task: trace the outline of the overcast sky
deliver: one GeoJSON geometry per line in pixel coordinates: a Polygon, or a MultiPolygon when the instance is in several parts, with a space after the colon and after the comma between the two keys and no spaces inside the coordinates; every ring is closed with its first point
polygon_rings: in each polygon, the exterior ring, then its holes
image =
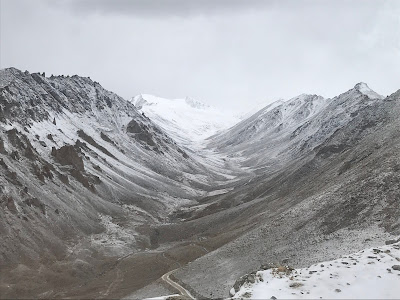
{"type": "Polygon", "coordinates": [[[191,96],[218,107],[246,110],[255,103],[272,101],[281,98],[287,99],[302,93],[311,93],[331,97],[352,88],[357,82],[363,81],[379,93],[386,95],[400,89],[400,1],[338,0],[295,1],[223,0],[1,0],[0,68],[13,66],[30,72],[45,71],[47,75],[56,74],[89,76],[126,99],[143,92],[167,98],[179,98],[191,96]]]}

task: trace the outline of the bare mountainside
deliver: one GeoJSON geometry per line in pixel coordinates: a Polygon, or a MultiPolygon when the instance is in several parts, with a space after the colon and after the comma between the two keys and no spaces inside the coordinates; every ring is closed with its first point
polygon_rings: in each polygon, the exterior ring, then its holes
{"type": "MultiPolygon", "coordinates": [[[[372,246],[381,245],[384,241],[400,234],[400,176],[399,135],[400,91],[383,98],[361,83],[335,98],[327,99],[314,95],[303,95],[267,107],[249,118],[203,142],[203,148],[183,139],[189,134],[180,134],[176,126],[159,127],[131,103],[108,91],[90,79],[77,76],[46,77],[42,74],[32,74],[11,68],[0,71],[0,169],[1,175],[0,204],[0,298],[139,298],[181,293],[176,287],[182,287],[191,295],[201,298],[228,297],[230,291],[240,277],[259,268],[261,264],[289,262],[291,266],[299,268],[372,246]],[[170,138],[179,136],[179,142],[170,138]]],[[[156,120],[162,126],[162,116],[156,120]]]]}
{"type": "Polygon", "coordinates": [[[186,266],[178,269],[174,274],[176,280],[186,287],[195,295],[212,298],[229,296],[228,291],[242,275],[259,269],[261,265],[276,264],[289,264],[294,267],[302,267],[372,246],[381,245],[393,235],[397,237],[400,233],[399,168],[399,120],[400,106],[399,91],[384,99],[362,83],[331,100],[314,95],[301,95],[276,106],[270,106],[225,132],[211,138],[208,145],[218,152],[227,154],[229,158],[240,158],[242,167],[248,171],[243,180],[232,185],[233,189],[227,193],[203,199],[203,205],[190,210],[180,211],[187,221],[179,224],[161,226],[159,238],[163,242],[172,241],[178,238],[175,232],[180,228],[179,237],[203,240],[206,248],[214,250],[186,266]]]}
{"type": "Polygon", "coordinates": [[[12,68],[0,71],[0,159],[1,165],[0,256],[1,274],[0,297],[63,297],[65,292],[97,277],[123,256],[157,246],[149,234],[151,225],[169,222],[169,214],[182,205],[197,204],[196,199],[212,191],[214,182],[226,181],[226,177],[216,171],[226,163],[221,159],[216,159],[206,167],[173,141],[161,128],[155,125],[129,102],[106,90],[90,79],[77,76],[46,77],[42,74],[32,74],[12,68]],[[26,283],[26,278],[33,279],[26,283]]]}

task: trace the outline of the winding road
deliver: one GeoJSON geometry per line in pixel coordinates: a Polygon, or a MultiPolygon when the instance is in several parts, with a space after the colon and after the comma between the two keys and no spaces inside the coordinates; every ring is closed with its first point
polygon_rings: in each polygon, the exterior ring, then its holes
{"type": "Polygon", "coordinates": [[[186,299],[196,299],[195,297],[190,294],[191,293],[179,284],[171,279],[169,276],[177,270],[177,269],[170,271],[161,277],[163,281],[170,285],[177,290],[178,290],[182,297],[183,297],[186,299]]]}
{"type": "MultiPolygon", "coordinates": [[[[162,256],[166,259],[172,261],[178,265],[178,268],[170,271],[162,276],[162,280],[171,286],[178,291],[179,291],[181,297],[185,298],[186,299],[196,299],[195,297],[191,295],[189,291],[176,282],[171,279],[170,276],[171,275],[181,267],[181,264],[177,261],[175,261],[170,258],[168,258],[163,252],[162,256]]],[[[195,243],[191,243],[190,246],[198,247],[205,251],[206,254],[210,252],[203,246],[199,245],[195,243]]]]}

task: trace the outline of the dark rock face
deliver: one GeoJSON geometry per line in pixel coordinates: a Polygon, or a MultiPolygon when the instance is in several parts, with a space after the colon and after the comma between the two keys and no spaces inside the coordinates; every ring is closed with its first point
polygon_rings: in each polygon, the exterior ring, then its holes
{"type": "MultiPolygon", "coordinates": [[[[43,93],[38,91],[34,93],[29,92],[21,87],[28,84],[33,87],[33,86],[37,87],[39,85],[37,81],[42,83],[42,79],[38,79],[38,75],[32,75],[23,73],[15,69],[9,69],[6,74],[0,74],[0,80],[3,84],[0,88],[0,121],[4,122],[9,121],[13,122],[16,121],[24,125],[32,122],[33,121],[39,121],[48,118],[48,113],[41,104],[42,103],[40,99],[43,93]]],[[[43,97],[47,98],[47,95],[43,97]]]]}
{"type": "Polygon", "coordinates": [[[154,146],[156,145],[153,139],[151,134],[148,132],[142,132],[136,135],[135,136],[135,137],[137,140],[145,142],[146,144],[150,146],[154,146]]]}
{"type": "Polygon", "coordinates": [[[17,129],[12,129],[8,131],[7,132],[8,139],[12,145],[18,149],[25,149],[26,147],[25,143],[23,143],[19,135],[19,133],[17,129]]]}
{"type": "Polygon", "coordinates": [[[133,136],[137,141],[146,143],[147,145],[152,147],[156,146],[156,142],[153,139],[153,135],[151,134],[149,126],[148,126],[144,124],[140,124],[136,121],[132,119],[128,124],[126,129],[128,133],[132,134],[133,136]]]}
{"type": "Polygon", "coordinates": [[[71,145],[65,145],[58,149],[57,150],[54,146],[51,153],[55,160],[62,165],[67,165],[75,167],[78,171],[84,171],[84,164],[82,158],[79,154],[79,153],[75,147],[71,145]]]}
{"type": "Polygon", "coordinates": [[[33,172],[38,178],[40,180],[43,182],[45,182],[45,178],[50,179],[54,178],[53,177],[53,175],[52,171],[55,171],[53,167],[49,164],[44,163],[42,166],[40,164],[34,163],[32,166],[33,172]]]}
{"type": "Polygon", "coordinates": [[[12,214],[16,214],[18,213],[18,209],[17,208],[14,200],[11,196],[7,195],[2,195],[0,199],[0,205],[3,206],[9,210],[12,214]]]}
{"type": "Polygon", "coordinates": [[[43,215],[47,214],[46,213],[46,208],[44,204],[37,198],[30,198],[24,201],[24,203],[30,207],[34,207],[39,208],[43,215]]]}
{"type": "Polygon", "coordinates": [[[146,116],[142,115],[142,123],[137,120],[133,119],[127,124],[126,132],[137,141],[142,144],[143,144],[146,150],[151,150],[158,154],[162,155],[166,152],[176,151],[186,159],[190,158],[185,151],[178,147],[178,145],[170,138],[158,127],[151,123],[149,119],[146,116]]]}
{"type": "MultiPolygon", "coordinates": [[[[38,159],[38,156],[35,149],[33,147],[31,143],[25,134],[22,133],[15,129],[12,129],[6,132],[8,139],[12,146],[19,150],[16,150],[12,151],[11,156],[13,159],[18,160],[20,159],[20,153],[27,158],[33,161],[38,159]]],[[[1,153],[6,154],[4,147],[4,142],[2,147],[0,144],[0,154],[1,153]]]]}
{"type": "MultiPolygon", "coordinates": [[[[239,291],[241,287],[242,286],[247,283],[252,284],[256,283],[255,282],[256,274],[257,272],[255,271],[249,274],[244,275],[237,280],[236,281],[234,285],[233,286],[234,291],[235,289],[235,293],[239,291]]],[[[232,294],[231,296],[233,296],[232,294]]]]}
{"type": "Polygon", "coordinates": [[[111,139],[109,136],[102,132],[101,131],[100,136],[104,141],[105,141],[115,146],[116,146],[115,142],[112,140],[111,139]]]}
{"type": "Polygon", "coordinates": [[[325,158],[333,154],[338,153],[339,153],[345,150],[347,146],[345,145],[328,145],[330,146],[323,147],[318,150],[317,155],[323,156],[325,158]]]}
{"type": "Polygon", "coordinates": [[[132,120],[128,123],[127,128],[127,132],[130,133],[140,133],[144,130],[140,124],[134,120],[132,120]]]}
{"type": "Polygon", "coordinates": [[[107,149],[100,145],[91,137],[86,134],[83,130],[79,130],[77,135],[87,142],[93,146],[97,148],[107,155],[113,158],[115,158],[116,157],[107,150],[107,149]]]}
{"type": "Polygon", "coordinates": [[[48,134],[47,137],[50,141],[55,142],[53,138],[52,134],[48,134]]]}
{"type": "Polygon", "coordinates": [[[385,241],[385,243],[386,245],[390,245],[395,243],[400,242],[400,237],[399,239],[395,240],[397,239],[393,239],[385,241]]]}
{"type": "Polygon", "coordinates": [[[7,154],[7,153],[4,146],[4,141],[1,137],[0,139],[0,153],[3,154],[7,154]]]}
{"type": "MultiPolygon", "coordinates": [[[[66,145],[57,150],[54,146],[52,149],[52,155],[56,161],[62,165],[74,167],[69,170],[69,174],[73,177],[85,187],[94,193],[96,190],[94,185],[101,182],[100,178],[89,173],[85,171],[83,160],[79,149],[84,145],[78,140],[75,146],[70,145],[66,145]]],[[[68,184],[69,182],[67,175],[59,174],[59,178],[63,183],[68,184]]],[[[42,171],[41,175],[45,177],[47,173],[42,171]]]]}

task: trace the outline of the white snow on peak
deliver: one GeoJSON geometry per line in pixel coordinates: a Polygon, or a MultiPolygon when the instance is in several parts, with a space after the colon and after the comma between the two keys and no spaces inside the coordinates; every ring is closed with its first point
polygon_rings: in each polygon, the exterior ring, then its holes
{"type": "Polygon", "coordinates": [[[265,112],[273,109],[278,106],[282,105],[285,101],[284,99],[279,99],[275,101],[271,103],[272,102],[267,102],[263,101],[256,104],[247,112],[244,113],[240,115],[239,116],[241,120],[244,120],[248,118],[262,110],[265,112]]]}
{"type": "Polygon", "coordinates": [[[241,120],[237,117],[233,111],[217,109],[192,98],[188,97],[184,99],[168,99],[146,94],[142,94],[130,99],[139,111],[143,113],[155,123],[162,128],[173,138],[179,143],[187,146],[201,141],[215,134],[221,130],[229,128],[241,120]]]}
{"type": "Polygon", "coordinates": [[[132,98],[130,101],[136,108],[140,109],[145,105],[151,105],[151,103],[147,102],[143,97],[141,94],[139,95],[138,95],[132,98]]]}
{"type": "Polygon", "coordinates": [[[275,110],[279,111],[281,115],[281,121],[287,125],[291,124],[292,125],[298,126],[298,122],[301,120],[310,118],[314,115],[318,113],[325,107],[329,104],[329,100],[317,95],[302,94],[292,98],[285,101],[279,100],[273,103],[262,110],[260,116],[264,115],[269,114],[270,111],[275,110]]]}
{"type": "MultiPolygon", "coordinates": [[[[396,243],[375,248],[366,249],[359,252],[343,256],[338,259],[315,264],[307,268],[293,269],[284,266],[257,272],[255,276],[255,283],[245,283],[232,298],[271,299],[275,297],[279,299],[398,299],[400,294],[400,261],[400,244],[396,243]]],[[[230,292],[234,294],[234,289],[230,292]]]]}
{"type": "Polygon", "coordinates": [[[185,102],[190,106],[194,108],[201,109],[205,109],[210,108],[210,106],[203,103],[193,98],[187,96],[185,99],[185,102]]]}
{"type": "Polygon", "coordinates": [[[372,99],[381,99],[385,98],[381,95],[377,93],[371,89],[370,89],[366,83],[361,82],[357,84],[356,84],[354,88],[355,89],[361,93],[367,96],[372,99]]]}

